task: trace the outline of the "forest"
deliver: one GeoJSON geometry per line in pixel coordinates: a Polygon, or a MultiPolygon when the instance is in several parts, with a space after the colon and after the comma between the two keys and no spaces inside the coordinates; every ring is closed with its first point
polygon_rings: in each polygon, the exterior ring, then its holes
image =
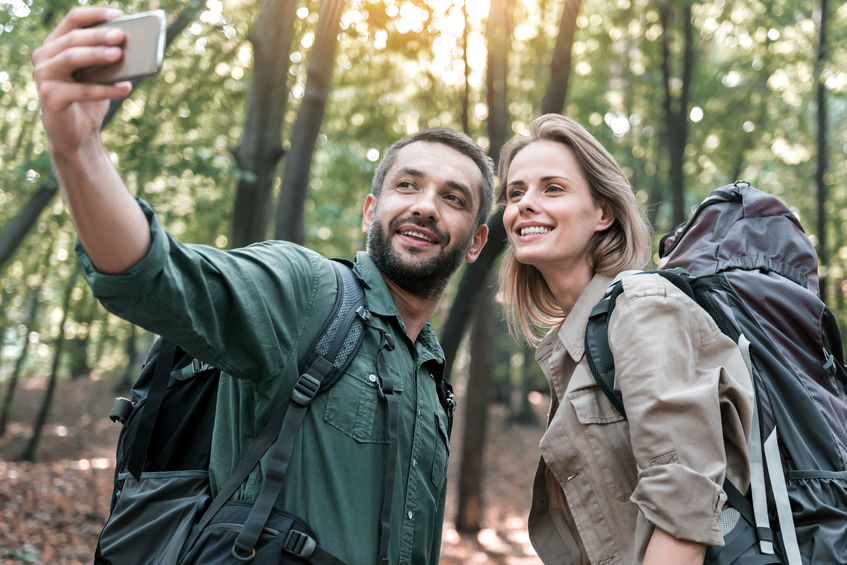
{"type": "MultiPolygon", "coordinates": [[[[165,59],[159,75],[138,81],[129,97],[113,103],[101,129],[104,142],[131,191],[151,204],[170,233],[183,241],[231,248],[270,238],[295,241],[331,257],[351,257],[364,246],[360,216],[376,164],[392,141],[424,128],[442,126],[466,132],[497,161],[500,146],[541,113],[559,112],[577,119],[612,152],[627,174],[654,227],[655,241],[684,220],[711,190],[739,179],[780,197],[800,219],[818,252],[822,297],[847,329],[847,4],[823,0],[219,0],[103,0],[129,13],[161,7],[168,14],[165,59]]],[[[96,377],[118,392],[127,391],[155,337],[109,314],[94,299],[83,281],[74,250],[76,237],[53,174],[31,65],[32,52],[72,7],[94,3],[86,0],[0,0],[0,429],[3,461],[42,462],[53,458],[41,443],[65,382],[96,377]],[[40,382],[38,399],[25,412],[19,395],[33,382],[40,382]],[[25,422],[21,437],[6,439],[11,422],[25,422]]],[[[498,305],[496,270],[505,239],[498,209],[489,218],[491,237],[480,259],[458,273],[432,321],[447,355],[450,380],[471,393],[459,399],[464,424],[453,432],[467,448],[451,456],[456,496],[451,517],[460,533],[483,529],[487,497],[481,488],[490,411],[499,406],[509,423],[539,425],[538,395],[548,391],[531,349],[509,336],[498,305]]]]}

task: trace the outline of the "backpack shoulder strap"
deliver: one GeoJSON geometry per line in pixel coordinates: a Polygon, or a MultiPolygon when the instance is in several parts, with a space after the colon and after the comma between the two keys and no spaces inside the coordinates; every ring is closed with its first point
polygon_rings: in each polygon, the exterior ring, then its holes
{"type": "Polygon", "coordinates": [[[621,280],[617,280],[610,286],[605,295],[594,307],[589,316],[584,339],[585,355],[591,373],[601,390],[620,414],[626,416],[621,393],[616,386],[616,376],[613,357],[610,347],[608,336],[609,321],[617,299],[623,289],[621,280]]]}
{"type": "MultiPolygon", "coordinates": [[[[617,383],[614,361],[609,343],[608,334],[609,321],[619,296],[623,291],[622,279],[618,279],[610,286],[605,295],[591,311],[586,329],[584,340],[586,359],[593,377],[603,392],[619,413],[626,417],[621,393],[617,383]]],[[[633,275],[648,274],[657,274],[670,282],[693,300],[699,303],[698,295],[692,287],[690,275],[683,269],[676,268],[667,270],[644,271],[633,273],[633,275]]]]}
{"type": "Polygon", "coordinates": [[[177,353],[177,346],[172,342],[159,337],[148,359],[148,363],[152,363],[152,374],[144,404],[140,412],[138,425],[133,428],[133,437],[127,439],[127,443],[133,446],[126,458],[126,468],[137,481],[139,479],[147,458],[148,450],[159,411],[165,396],[170,376],[176,361],[177,353]]]}
{"type": "Polygon", "coordinates": [[[260,458],[271,448],[268,470],[257,498],[232,549],[240,555],[250,555],[272,510],[282,484],[298,433],[310,404],[315,395],[329,388],[342,376],[363,342],[367,307],[362,284],[354,273],[349,263],[330,261],[338,283],[334,305],[322,329],[316,335],[299,367],[300,376],[291,393],[286,410],[275,410],[198,523],[197,532],[201,531],[247,477],[260,458]]]}

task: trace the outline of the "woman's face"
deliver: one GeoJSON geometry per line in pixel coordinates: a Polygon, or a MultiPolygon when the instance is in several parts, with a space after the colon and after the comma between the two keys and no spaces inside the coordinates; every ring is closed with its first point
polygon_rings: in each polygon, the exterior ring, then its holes
{"type": "Polygon", "coordinates": [[[591,262],[587,252],[588,243],[596,232],[606,229],[615,219],[592,195],[588,182],[571,148],[555,141],[538,140],[520,150],[511,163],[506,181],[506,205],[503,218],[504,225],[516,259],[521,263],[534,266],[547,278],[548,274],[558,273],[591,276],[591,262]]]}

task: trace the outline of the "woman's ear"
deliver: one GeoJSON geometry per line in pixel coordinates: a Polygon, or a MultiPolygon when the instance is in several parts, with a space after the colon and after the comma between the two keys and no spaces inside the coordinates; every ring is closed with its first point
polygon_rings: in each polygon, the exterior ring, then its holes
{"type": "Polygon", "coordinates": [[[601,201],[600,206],[601,216],[598,222],[596,231],[603,231],[613,224],[615,220],[615,214],[610,204],[606,201],[601,201]]]}

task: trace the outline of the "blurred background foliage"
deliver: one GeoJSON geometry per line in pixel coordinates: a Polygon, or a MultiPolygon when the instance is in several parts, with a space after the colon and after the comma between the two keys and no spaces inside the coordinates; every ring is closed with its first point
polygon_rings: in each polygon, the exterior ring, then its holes
{"type": "MultiPolygon", "coordinates": [[[[577,16],[567,99],[562,111],[583,123],[618,158],[654,221],[657,236],[674,227],[667,96],[678,103],[685,89],[688,99],[679,110],[687,129],[682,168],[686,216],[710,190],[739,178],[780,196],[801,219],[814,243],[819,242],[816,184],[821,87],[825,103],[825,233],[821,272],[828,282],[826,300],[844,323],[847,270],[847,127],[847,5],[816,0],[598,0],[583,3],[577,16]],[[686,44],[694,57],[689,82],[683,81],[686,44]],[[826,49],[819,61],[822,8],[826,13],[826,49]],[[681,18],[690,9],[690,36],[681,18]]],[[[362,248],[361,209],[376,164],[387,146],[401,136],[432,126],[463,127],[462,107],[467,97],[467,129],[488,150],[486,80],[489,0],[346,0],[344,4],[330,92],[313,159],[305,210],[305,244],[329,256],[349,257],[362,248]]],[[[50,197],[30,229],[11,243],[13,250],[0,266],[0,396],[8,397],[11,380],[46,376],[59,350],[57,372],[62,379],[95,372],[124,383],[135,374],[151,337],[98,308],[75,268],[73,228],[55,189],[31,66],[31,54],[69,9],[89,2],[73,0],[0,0],[0,231],[6,232],[41,190],[50,197]]],[[[250,35],[260,8],[260,0],[131,0],[108,2],[128,12],[164,8],[170,21],[189,9],[197,13],[169,46],[160,76],[142,81],[103,130],[103,139],[131,190],[151,203],[171,232],[184,241],[229,248],[235,187],[241,174],[231,153],[242,134],[253,63],[250,35]]],[[[511,133],[523,132],[539,111],[550,76],[550,61],[565,4],[563,0],[490,0],[507,3],[509,18],[507,99],[511,133]]],[[[320,4],[317,0],[298,2],[288,77],[289,98],[280,134],[286,149],[305,89],[320,4]]],[[[526,347],[506,337],[500,323],[492,379],[497,397],[506,401],[518,383],[542,390],[547,388],[526,347]]],[[[437,329],[450,306],[451,289],[434,319],[437,329]]]]}

